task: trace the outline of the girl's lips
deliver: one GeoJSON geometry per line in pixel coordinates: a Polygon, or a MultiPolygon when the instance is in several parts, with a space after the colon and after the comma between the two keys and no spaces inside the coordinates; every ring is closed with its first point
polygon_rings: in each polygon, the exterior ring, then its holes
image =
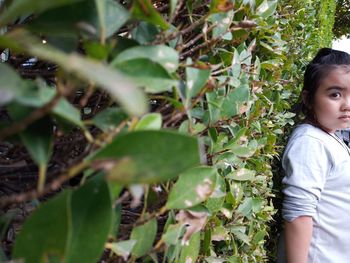
{"type": "Polygon", "coordinates": [[[339,117],[339,119],[346,120],[350,120],[350,115],[345,115],[347,116],[343,116],[339,117]]]}

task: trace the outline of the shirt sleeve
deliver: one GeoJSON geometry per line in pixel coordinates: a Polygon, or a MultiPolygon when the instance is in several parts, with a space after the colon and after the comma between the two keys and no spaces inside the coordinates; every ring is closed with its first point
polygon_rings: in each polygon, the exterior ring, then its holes
{"type": "Polygon", "coordinates": [[[282,215],[285,220],[291,221],[300,216],[308,216],[315,217],[317,204],[319,200],[326,181],[326,177],[330,173],[331,167],[331,157],[329,153],[325,148],[324,144],[319,139],[305,135],[293,139],[289,143],[283,156],[282,163],[285,172],[285,176],[282,181],[284,188],[283,187],[284,198],[282,211],[282,215]]]}

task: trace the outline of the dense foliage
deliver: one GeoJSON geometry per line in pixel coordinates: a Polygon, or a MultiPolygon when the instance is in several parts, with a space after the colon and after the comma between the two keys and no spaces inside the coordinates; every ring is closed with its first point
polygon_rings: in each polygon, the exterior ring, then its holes
{"type": "Polygon", "coordinates": [[[348,0],[337,0],[336,3],[335,20],[333,30],[334,35],[337,39],[343,36],[349,37],[350,35],[350,11],[349,13],[350,7],[350,1],[348,0]]]}
{"type": "Polygon", "coordinates": [[[325,7],[333,5],[334,1],[278,1],[272,0],[162,1],[66,0],[55,1],[37,0],[5,1],[0,16],[0,25],[5,31],[0,37],[4,63],[0,63],[1,140],[6,142],[8,156],[0,156],[11,162],[10,150],[23,144],[27,151],[19,161],[38,167],[36,189],[1,197],[0,204],[7,211],[2,218],[2,235],[13,218],[16,202],[39,206],[26,221],[16,238],[11,258],[25,258],[26,262],[96,262],[102,255],[107,260],[138,262],[265,262],[274,252],[266,249],[269,227],[275,211],[272,201],[274,195],[271,165],[281,151],[288,125],[293,124],[291,106],[297,99],[303,67],[320,45],[330,45],[331,34],[329,27],[332,20],[325,21],[318,15],[327,13],[325,7]],[[63,139],[77,145],[77,154],[72,157],[58,154],[63,139]],[[58,193],[45,202],[53,191],[58,193]]]}

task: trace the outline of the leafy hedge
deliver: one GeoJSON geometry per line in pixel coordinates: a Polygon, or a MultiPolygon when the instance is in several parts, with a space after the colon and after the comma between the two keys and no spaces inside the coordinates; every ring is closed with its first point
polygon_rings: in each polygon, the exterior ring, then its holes
{"type": "Polygon", "coordinates": [[[321,5],[318,17],[319,22],[318,26],[320,29],[320,34],[319,38],[321,42],[320,43],[321,46],[325,46],[326,47],[331,46],[331,45],[333,38],[333,32],[332,32],[335,21],[335,13],[337,5],[337,2],[333,0],[326,0],[328,1],[323,0],[320,4],[321,5]]]}
{"type": "Polygon", "coordinates": [[[335,38],[339,39],[343,37],[343,36],[348,37],[349,37],[349,31],[350,15],[348,11],[349,9],[350,2],[347,0],[340,0],[336,1],[336,7],[335,14],[336,20],[335,18],[334,24],[333,31],[335,38]]]}
{"type": "Polygon", "coordinates": [[[266,262],[273,251],[266,251],[270,223],[275,212],[271,164],[278,155],[288,125],[293,124],[291,106],[296,99],[303,64],[315,51],[318,44],[315,39],[329,40],[328,26],[320,36],[312,32],[317,21],[315,14],[321,9],[317,0],[305,6],[298,0],[279,3],[275,0],[237,1],[163,1],[63,0],[59,1],[23,0],[6,2],[0,17],[0,25],[8,30],[0,38],[0,44],[4,49],[5,63],[0,63],[0,102],[8,114],[1,121],[4,128],[0,132],[0,138],[13,143],[19,139],[39,168],[37,190],[2,198],[0,202],[3,207],[41,197],[60,188],[64,182],[74,177],[83,176],[78,187],[67,187],[49,201],[42,203],[26,221],[16,238],[12,258],[25,258],[26,262],[96,262],[105,250],[105,257],[117,257],[123,261],[184,262],[266,262]],[[85,137],[85,146],[81,156],[70,162],[72,166],[52,175],[49,168],[61,133],[82,133],[85,137]],[[54,72],[53,79],[38,75],[35,79],[24,79],[18,74],[30,64],[44,63],[46,71],[54,72]],[[93,94],[100,94],[106,101],[97,100],[93,107],[86,103],[93,94]],[[27,55],[20,66],[13,58],[27,55]],[[125,219],[128,213],[135,215],[130,222],[125,219]]]}

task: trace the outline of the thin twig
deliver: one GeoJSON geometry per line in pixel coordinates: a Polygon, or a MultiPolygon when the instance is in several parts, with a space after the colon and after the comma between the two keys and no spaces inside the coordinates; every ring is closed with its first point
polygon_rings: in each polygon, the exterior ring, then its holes
{"type": "Polygon", "coordinates": [[[195,46],[189,50],[181,54],[180,60],[181,59],[182,61],[185,57],[186,56],[193,53],[194,52],[207,46],[209,46],[223,39],[222,38],[222,37],[229,32],[231,32],[237,30],[243,29],[243,28],[239,26],[235,26],[226,31],[216,38],[211,39],[211,40],[195,46]]]}
{"type": "Polygon", "coordinates": [[[206,18],[207,20],[208,15],[205,15],[193,23],[188,27],[182,30],[174,32],[170,34],[163,39],[158,39],[152,43],[153,45],[157,44],[161,44],[169,42],[169,41],[174,39],[181,35],[184,35],[190,32],[198,26],[205,22],[206,18]]]}
{"type": "Polygon", "coordinates": [[[166,127],[169,127],[170,124],[178,122],[186,113],[184,112],[179,112],[175,114],[169,119],[169,120],[164,123],[165,128],[166,127]]]}
{"type": "Polygon", "coordinates": [[[205,36],[205,35],[213,30],[217,25],[218,24],[214,24],[210,26],[206,31],[201,33],[202,34],[198,34],[195,38],[192,39],[187,43],[181,46],[180,47],[180,51],[185,49],[193,45],[200,39],[205,36]]]}
{"type": "Polygon", "coordinates": [[[82,108],[85,107],[89,100],[92,95],[93,95],[94,91],[95,90],[93,85],[91,84],[89,84],[88,88],[87,88],[85,93],[81,99],[80,99],[79,103],[82,108]]]}
{"type": "Polygon", "coordinates": [[[160,208],[159,211],[151,213],[150,215],[149,213],[147,217],[141,217],[136,221],[135,226],[138,226],[144,224],[144,223],[149,221],[154,218],[155,218],[159,219],[160,217],[161,216],[169,210],[164,206],[160,208]]]}
{"type": "Polygon", "coordinates": [[[46,185],[43,191],[39,192],[35,190],[30,191],[19,194],[15,194],[10,196],[4,197],[0,200],[0,207],[6,207],[11,204],[24,202],[41,197],[51,192],[53,192],[57,190],[61,187],[63,183],[77,175],[83,170],[88,167],[88,163],[83,161],[72,167],[66,173],[62,174],[55,179],[53,181],[46,185]]]}
{"type": "Polygon", "coordinates": [[[172,14],[170,19],[169,22],[171,25],[178,15],[184,2],[184,0],[182,0],[178,1],[178,2],[173,14],[172,14]]]}
{"type": "Polygon", "coordinates": [[[125,201],[130,197],[130,195],[129,191],[125,191],[121,197],[120,197],[115,201],[113,206],[115,207],[119,205],[120,204],[121,204],[125,201]]]}
{"type": "Polygon", "coordinates": [[[233,66],[228,66],[230,67],[226,67],[222,69],[218,69],[218,70],[212,72],[212,76],[220,75],[221,74],[233,68],[231,67],[233,66]]]}

